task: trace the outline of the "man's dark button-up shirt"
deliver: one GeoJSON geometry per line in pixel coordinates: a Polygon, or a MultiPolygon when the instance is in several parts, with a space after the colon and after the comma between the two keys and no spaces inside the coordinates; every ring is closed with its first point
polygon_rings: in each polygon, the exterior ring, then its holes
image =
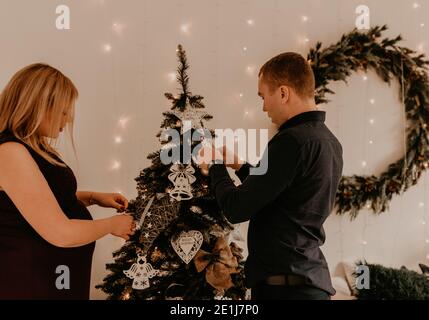
{"type": "Polygon", "coordinates": [[[322,289],[333,295],[335,291],[332,286],[328,266],[320,247],[324,244],[325,238],[323,224],[333,209],[338,185],[342,175],[343,162],[342,155],[342,146],[325,124],[325,111],[310,111],[298,115],[288,120],[280,127],[278,132],[270,141],[264,155],[268,157],[268,167],[266,173],[262,175],[249,174],[250,165],[245,164],[236,173],[243,183],[236,187],[223,164],[215,164],[210,169],[211,184],[219,204],[230,223],[238,223],[250,220],[248,235],[248,245],[249,253],[245,269],[248,287],[252,287],[272,275],[286,275],[291,274],[303,276],[309,285],[322,289]]]}

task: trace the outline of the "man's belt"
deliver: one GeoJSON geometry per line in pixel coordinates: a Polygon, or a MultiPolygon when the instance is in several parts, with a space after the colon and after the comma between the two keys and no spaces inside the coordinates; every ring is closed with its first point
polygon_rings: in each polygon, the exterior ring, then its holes
{"type": "Polygon", "coordinates": [[[297,275],[274,275],[276,276],[271,276],[267,278],[266,277],[265,283],[269,285],[290,286],[297,286],[306,284],[305,278],[301,276],[297,275]]]}

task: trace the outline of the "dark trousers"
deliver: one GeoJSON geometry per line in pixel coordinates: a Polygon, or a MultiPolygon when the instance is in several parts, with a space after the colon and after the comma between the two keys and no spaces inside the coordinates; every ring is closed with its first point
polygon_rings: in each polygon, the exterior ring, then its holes
{"type": "Polygon", "coordinates": [[[331,298],[330,294],[323,290],[314,287],[303,285],[296,286],[282,285],[269,285],[265,283],[261,283],[252,288],[251,295],[252,300],[330,300],[331,298]]]}

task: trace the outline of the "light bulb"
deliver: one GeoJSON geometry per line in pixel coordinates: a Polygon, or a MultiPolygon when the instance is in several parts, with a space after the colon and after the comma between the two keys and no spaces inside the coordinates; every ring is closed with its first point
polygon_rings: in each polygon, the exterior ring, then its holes
{"type": "Polygon", "coordinates": [[[307,22],[308,21],[308,17],[306,16],[302,16],[302,20],[303,22],[307,22]]]}
{"type": "Polygon", "coordinates": [[[371,104],[375,104],[375,100],[373,99],[371,99],[370,102],[371,104]]]}
{"type": "Polygon", "coordinates": [[[422,202],[420,202],[419,205],[420,208],[424,207],[424,203],[422,202]]]}
{"type": "Polygon", "coordinates": [[[254,24],[254,20],[253,19],[249,19],[248,18],[247,23],[249,26],[253,26],[254,24]]]}
{"type": "Polygon", "coordinates": [[[367,79],[369,78],[365,75],[361,78],[365,81],[369,80],[367,79]]]}
{"type": "Polygon", "coordinates": [[[371,140],[370,139],[369,144],[373,144],[373,140],[371,140]]]}
{"type": "Polygon", "coordinates": [[[122,143],[122,139],[121,136],[116,136],[114,140],[116,141],[114,142],[118,144],[122,143]]]}
{"type": "Polygon", "coordinates": [[[170,81],[173,82],[176,80],[176,73],[174,72],[172,72],[167,75],[167,76],[170,81]]]}
{"type": "Polygon", "coordinates": [[[111,166],[112,171],[113,170],[117,170],[121,167],[121,163],[117,160],[114,160],[111,166]]]}
{"type": "Polygon", "coordinates": [[[182,33],[188,35],[190,30],[190,24],[182,24],[180,28],[182,33]]]}
{"type": "Polygon", "coordinates": [[[249,75],[253,75],[255,70],[255,67],[253,66],[247,66],[246,69],[246,73],[249,75]]]}
{"type": "Polygon", "coordinates": [[[362,245],[367,245],[367,241],[363,240],[362,243],[362,245]]]}
{"type": "Polygon", "coordinates": [[[366,161],[362,161],[361,165],[362,163],[362,167],[366,167],[367,166],[367,162],[366,161]]]}
{"type": "Polygon", "coordinates": [[[420,4],[418,3],[414,3],[413,6],[414,9],[416,9],[420,7],[420,4]]]}
{"type": "Polygon", "coordinates": [[[124,26],[119,23],[115,22],[116,23],[113,23],[112,27],[113,31],[119,35],[122,34],[123,27],[124,26]]]}
{"type": "Polygon", "coordinates": [[[120,126],[124,129],[125,129],[129,121],[129,117],[121,117],[118,122],[119,123],[119,127],[120,126]]]}
{"type": "Polygon", "coordinates": [[[103,48],[104,52],[111,52],[112,48],[113,47],[109,44],[105,44],[104,46],[103,44],[103,48]]]}
{"type": "Polygon", "coordinates": [[[370,124],[374,124],[375,122],[375,120],[374,119],[370,119],[369,122],[370,124]]]}

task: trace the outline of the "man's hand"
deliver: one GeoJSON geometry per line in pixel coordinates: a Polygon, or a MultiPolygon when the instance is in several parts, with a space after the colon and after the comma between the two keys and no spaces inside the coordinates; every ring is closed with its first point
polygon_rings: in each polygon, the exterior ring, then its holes
{"type": "Polygon", "coordinates": [[[212,145],[204,145],[200,150],[198,153],[197,164],[198,164],[203,175],[208,175],[208,166],[212,161],[219,160],[223,161],[223,154],[212,145]]]}
{"type": "Polygon", "coordinates": [[[240,169],[241,167],[245,162],[244,160],[243,160],[236,154],[227,149],[225,145],[219,149],[221,149],[223,157],[223,160],[226,166],[231,168],[235,170],[236,171],[240,169]]]}

